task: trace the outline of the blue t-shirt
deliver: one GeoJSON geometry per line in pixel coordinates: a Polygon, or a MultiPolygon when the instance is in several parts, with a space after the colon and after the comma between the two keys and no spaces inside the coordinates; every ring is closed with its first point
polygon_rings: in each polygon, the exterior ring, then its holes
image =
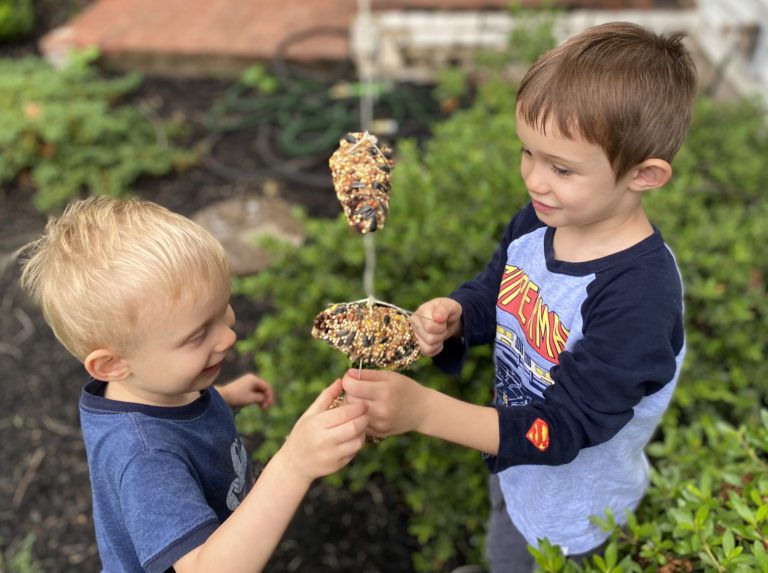
{"type": "Polygon", "coordinates": [[[683,288],[674,257],[658,231],[630,248],[596,260],[576,263],[560,261],[554,257],[553,239],[555,230],[542,224],[529,204],[513,218],[487,268],[450,295],[462,305],[464,346],[454,340],[435,360],[445,369],[457,371],[470,345],[495,344],[495,406],[499,414],[500,442],[498,456],[485,456],[491,472],[498,473],[510,518],[532,546],[545,537],[571,555],[586,552],[601,544],[608,535],[590,521],[590,515],[603,516],[609,508],[619,524],[625,521],[625,511],[635,509],[649,484],[648,463],[643,452],[669,403],[680,372],[685,350],[683,323],[683,288]]]}
{"type": "Polygon", "coordinates": [[[105,382],[91,380],[82,390],[80,402],[81,423],[91,479],[96,537],[103,569],[106,573],[141,572],[162,573],[172,567],[173,563],[204,542],[238,505],[251,485],[248,457],[238,435],[231,410],[214,387],[202,392],[199,399],[182,407],[157,407],[104,399],[105,382]]]}

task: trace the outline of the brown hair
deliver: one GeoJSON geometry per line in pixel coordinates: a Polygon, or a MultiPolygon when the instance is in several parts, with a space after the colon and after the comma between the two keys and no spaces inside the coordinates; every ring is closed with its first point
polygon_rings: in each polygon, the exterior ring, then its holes
{"type": "Polygon", "coordinates": [[[556,129],[566,138],[580,137],[604,149],[618,180],[634,166],[649,158],[658,158],[671,162],[686,137],[696,93],[697,74],[692,58],[682,42],[683,34],[659,35],[632,23],[614,22],[592,27],[542,55],[527,72],[518,89],[517,102],[519,117],[537,130],[544,132],[546,125],[556,129]]]}

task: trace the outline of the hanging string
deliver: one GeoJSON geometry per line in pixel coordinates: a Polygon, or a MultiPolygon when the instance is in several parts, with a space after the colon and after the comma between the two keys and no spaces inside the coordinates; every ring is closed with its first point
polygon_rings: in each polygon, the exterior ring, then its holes
{"type": "MultiPolygon", "coordinates": [[[[375,91],[373,82],[374,78],[374,51],[373,32],[371,20],[371,0],[357,0],[358,18],[356,45],[358,56],[358,72],[361,85],[359,106],[360,110],[360,131],[367,133],[371,127],[373,120],[373,112],[375,91]]],[[[367,233],[363,236],[365,260],[363,278],[363,290],[370,299],[374,299],[375,289],[374,285],[376,260],[374,233],[367,233]]]]}
{"type": "Polygon", "coordinates": [[[356,48],[358,55],[358,73],[362,89],[360,91],[360,123],[361,131],[368,131],[371,126],[373,119],[374,88],[373,84],[374,68],[374,47],[370,0],[357,0],[358,12],[358,22],[356,40],[356,48]]]}
{"type": "MultiPolygon", "coordinates": [[[[374,33],[371,20],[371,0],[357,0],[358,18],[357,32],[355,37],[359,79],[361,86],[359,99],[360,117],[360,129],[365,135],[357,145],[368,139],[369,131],[373,122],[374,99],[376,94],[374,83],[375,53],[374,33]]],[[[374,234],[369,232],[363,235],[365,262],[363,277],[363,287],[367,298],[357,302],[366,302],[369,307],[379,304],[397,309],[408,316],[413,316],[412,312],[400,308],[376,299],[374,285],[376,261],[374,234]]],[[[363,366],[362,358],[358,365],[359,371],[363,366]]],[[[374,443],[381,442],[379,438],[373,438],[374,443]]],[[[372,145],[381,153],[376,144],[372,145]]]]}

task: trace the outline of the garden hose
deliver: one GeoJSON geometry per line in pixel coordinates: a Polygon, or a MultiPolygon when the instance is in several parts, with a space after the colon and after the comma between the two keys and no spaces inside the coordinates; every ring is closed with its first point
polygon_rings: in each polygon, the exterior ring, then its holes
{"type": "Polygon", "coordinates": [[[298,81],[333,83],[347,78],[355,72],[351,57],[348,53],[347,58],[342,60],[329,70],[313,70],[309,68],[303,69],[295,63],[289,63],[288,53],[291,47],[306,40],[324,36],[341,38],[343,42],[348,40],[349,33],[348,29],[339,27],[324,27],[320,26],[306,29],[286,36],[277,46],[272,60],[274,70],[283,83],[288,84],[298,81]]]}
{"type": "MultiPolygon", "coordinates": [[[[273,67],[278,77],[277,88],[271,93],[261,93],[240,81],[230,86],[221,102],[212,107],[206,119],[206,125],[210,133],[205,160],[209,168],[225,177],[252,180],[262,180],[274,172],[291,181],[312,186],[328,186],[329,177],[317,175],[317,169],[326,162],[342,134],[356,129],[359,115],[361,86],[354,83],[339,83],[350,71],[349,60],[325,72],[301,70],[296,66],[289,65],[286,54],[290,46],[313,37],[340,34],[342,30],[334,28],[314,28],[291,35],[280,44],[273,60],[273,67]],[[214,154],[225,133],[255,128],[256,149],[267,168],[263,170],[243,169],[228,165],[214,154]]],[[[406,84],[376,85],[376,115],[394,120],[397,130],[392,137],[402,137],[426,131],[439,114],[437,104],[413,86],[406,84]]]]}

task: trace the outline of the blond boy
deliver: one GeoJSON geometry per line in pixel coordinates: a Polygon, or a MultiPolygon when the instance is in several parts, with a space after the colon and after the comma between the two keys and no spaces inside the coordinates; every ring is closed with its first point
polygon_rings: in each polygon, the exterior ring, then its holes
{"type": "Polygon", "coordinates": [[[268,408],[273,399],[270,384],[249,373],[223,386],[214,386],[225,356],[235,342],[234,314],[230,305],[230,268],[222,246],[200,226],[151,202],[100,197],[73,202],[60,217],[50,221],[43,236],[30,247],[20,281],[41,305],[47,321],[63,345],[83,363],[91,378],[81,392],[80,413],[92,487],[95,531],[104,572],[162,572],[261,571],[313,480],[345,466],[365,441],[364,404],[327,410],[341,388],[339,379],[323,391],[296,424],[284,443],[253,484],[247,456],[235,427],[232,409],[255,403],[268,408]]]}

